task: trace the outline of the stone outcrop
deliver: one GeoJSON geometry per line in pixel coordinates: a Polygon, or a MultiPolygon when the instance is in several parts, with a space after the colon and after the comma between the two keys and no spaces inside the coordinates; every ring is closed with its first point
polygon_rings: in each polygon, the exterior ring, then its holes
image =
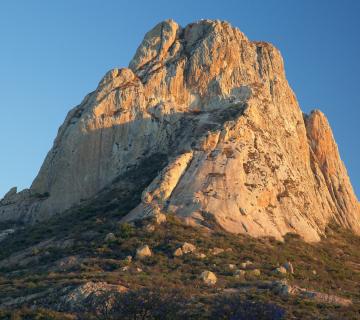
{"type": "Polygon", "coordinates": [[[296,296],[306,299],[313,300],[319,303],[330,304],[347,307],[352,304],[352,300],[341,297],[334,295],[320,292],[299,287],[300,286],[292,285],[288,284],[287,281],[276,281],[272,283],[271,282],[270,287],[272,291],[280,295],[287,296],[296,296]]]}
{"type": "Polygon", "coordinates": [[[77,311],[82,311],[86,310],[87,304],[92,303],[93,305],[97,304],[104,303],[100,298],[103,296],[107,296],[107,302],[110,308],[113,301],[111,299],[111,293],[113,295],[126,292],[129,289],[121,285],[115,285],[104,282],[95,282],[89,281],[77,287],[69,292],[65,295],[59,298],[59,308],[62,309],[77,311]]]}
{"type": "Polygon", "coordinates": [[[140,260],[146,258],[146,257],[150,257],[152,254],[151,250],[148,245],[144,245],[140,247],[136,250],[136,258],[140,260]]]}
{"type": "Polygon", "coordinates": [[[190,243],[184,242],[180,247],[175,250],[173,255],[177,257],[184,255],[184,254],[193,253],[196,251],[196,246],[190,243]]]}
{"type": "MultiPolygon", "coordinates": [[[[37,221],[62,212],[84,199],[89,199],[134,168],[157,154],[166,154],[169,164],[158,168],[159,174],[143,192],[140,204],[123,220],[132,220],[158,214],[174,213],[190,224],[208,226],[210,217],[228,231],[256,236],[272,236],[280,239],[287,233],[297,233],[307,241],[318,241],[331,221],[360,233],[359,205],[340,157],[330,128],[324,115],[319,110],[304,116],[286,79],[281,54],[270,43],[250,41],[243,33],[226,22],[202,20],[182,28],[174,21],[168,20],[159,24],[145,36],[128,68],[110,70],[100,82],[96,90],[85,97],[82,103],[69,112],[41,169],[30,189],[18,193],[14,189],[0,202],[0,221],[8,220],[37,221]]],[[[147,166],[160,166],[152,160],[147,166]]]]}
{"type": "Polygon", "coordinates": [[[291,274],[295,273],[294,272],[294,268],[291,262],[289,261],[287,261],[283,266],[286,270],[288,272],[291,274]]]}
{"type": "Polygon", "coordinates": [[[283,275],[287,273],[287,269],[283,266],[280,266],[273,270],[273,273],[276,274],[283,275]]]}
{"type": "Polygon", "coordinates": [[[210,271],[206,270],[207,271],[203,271],[200,276],[201,280],[207,285],[215,285],[217,281],[217,277],[216,277],[215,273],[214,273],[210,271]]]}

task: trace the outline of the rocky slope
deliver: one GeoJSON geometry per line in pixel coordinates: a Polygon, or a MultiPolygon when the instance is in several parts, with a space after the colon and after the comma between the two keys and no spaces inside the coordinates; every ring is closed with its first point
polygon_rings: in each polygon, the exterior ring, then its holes
{"type": "Polygon", "coordinates": [[[70,111],[38,175],[29,189],[18,193],[13,188],[0,203],[0,221],[15,220],[35,222],[63,212],[67,209],[108,189],[116,182],[124,178],[129,171],[142,167],[152,167],[158,174],[142,193],[141,202],[123,220],[132,220],[162,213],[174,213],[190,224],[207,225],[210,218],[215,220],[227,231],[255,236],[273,236],[280,239],[287,233],[297,233],[308,241],[317,241],[324,233],[326,227],[331,221],[360,234],[360,208],[325,116],[319,110],[304,116],[286,79],[281,55],[271,44],[251,41],[240,31],[225,22],[204,20],[181,27],[174,21],[168,20],[159,24],[146,34],[128,68],[110,70],[100,82],[96,90],[85,97],[82,103],[70,111]],[[167,157],[167,164],[155,159],[167,157]]]}

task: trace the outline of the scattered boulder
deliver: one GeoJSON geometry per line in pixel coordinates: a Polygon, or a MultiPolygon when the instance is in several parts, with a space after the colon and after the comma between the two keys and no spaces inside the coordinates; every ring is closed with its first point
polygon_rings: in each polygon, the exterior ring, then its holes
{"type": "Polygon", "coordinates": [[[105,237],[105,242],[112,242],[116,240],[116,236],[112,233],[108,233],[105,237]]]}
{"type": "Polygon", "coordinates": [[[184,244],[180,247],[178,248],[174,251],[173,255],[177,257],[182,256],[184,254],[192,253],[196,251],[196,246],[190,243],[184,242],[184,244]]]}
{"type": "Polygon", "coordinates": [[[64,307],[69,310],[79,311],[84,310],[86,303],[87,299],[91,297],[91,298],[95,299],[96,303],[96,298],[100,298],[102,295],[110,293],[126,292],[128,290],[125,286],[109,284],[106,282],[87,282],[79,286],[72,290],[64,296],[60,298],[60,304],[64,307]]]}
{"type": "Polygon", "coordinates": [[[205,284],[210,285],[215,285],[217,281],[217,277],[216,277],[215,273],[214,273],[210,271],[206,270],[201,273],[200,277],[203,281],[205,284]]]}
{"type": "Polygon", "coordinates": [[[313,291],[303,290],[300,295],[304,297],[318,302],[321,303],[331,304],[341,306],[347,307],[351,305],[352,305],[352,300],[344,298],[334,295],[324,293],[313,291]]]}
{"type": "Polygon", "coordinates": [[[294,290],[293,287],[288,284],[287,280],[281,280],[279,281],[275,281],[270,284],[270,289],[276,294],[283,296],[287,296],[291,294],[294,294],[294,290]]]}
{"type": "Polygon", "coordinates": [[[288,273],[292,274],[294,273],[294,269],[292,263],[289,261],[287,261],[283,266],[287,271],[288,273]]]}
{"type": "Polygon", "coordinates": [[[281,266],[279,267],[278,267],[275,269],[273,271],[274,274],[283,275],[287,273],[287,269],[285,267],[281,266]]]}
{"type": "Polygon", "coordinates": [[[152,224],[148,224],[146,225],[145,226],[145,231],[146,231],[150,233],[154,232],[155,230],[155,226],[152,224]]]}
{"type": "Polygon", "coordinates": [[[181,247],[178,248],[174,251],[173,255],[176,257],[182,256],[184,254],[181,247]]]}
{"type": "Polygon", "coordinates": [[[184,254],[188,253],[192,253],[192,252],[196,251],[196,246],[190,243],[185,242],[182,246],[182,250],[184,254]]]}
{"type": "Polygon", "coordinates": [[[140,260],[146,258],[146,257],[150,257],[152,254],[152,253],[148,245],[142,245],[144,246],[140,246],[136,251],[136,258],[140,260]]]}
{"type": "Polygon", "coordinates": [[[251,276],[257,277],[261,275],[261,271],[258,269],[255,269],[247,271],[247,275],[248,274],[251,276]]]}
{"type": "Polygon", "coordinates": [[[165,222],[166,222],[167,219],[165,214],[164,214],[160,212],[156,212],[158,213],[154,214],[153,219],[151,220],[155,221],[153,222],[157,224],[161,224],[165,222]]]}
{"type": "Polygon", "coordinates": [[[199,253],[195,252],[195,256],[200,259],[202,259],[206,258],[206,255],[203,253],[199,253]]]}
{"type": "Polygon", "coordinates": [[[246,271],[241,269],[237,269],[236,271],[235,269],[234,275],[236,278],[240,278],[245,276],[246,272],[246,271]]]}
{"type": "Polygon", "coordinates": [[[133,256],[128,255],[124,260],[125,262],[130,263],[131,263],[133,258],[131,257],[133,256]]]}
{"type": "Polygon", "coordinates": [[[252,266],[253,266],[253,262],[252,262],[248,260],[247,261],[240,263],[240,267],[243,269],[247,269],[252,266]]]}
{"type": "Polygon", "coordinates": [[[280,281],[274,281],[270,287],[273,292],[280,295],[285,296],[299,296],[297,297],[313,300],[317,302],[342,306],[348,306],[352,304],[351,300],[334,295],[323,293],[302,288],[295,285],[293,286],[288,284],[286,280],[280,281]]]}
{"type": "Polygon", "coordinates": [[[77,266],[81,263],[81,258],[78,256],[70,256],[66,257],[56,261],[55,264],[55,266],[50,270],[57,271],[66,271],[77,266]]]}
{"type": "Polygon", "coordinates": [[[213,255],[217,255],[223,253],[225,250],[224,249],[215,247],[215,248],[210,249],[210,253],[213,255]]]}

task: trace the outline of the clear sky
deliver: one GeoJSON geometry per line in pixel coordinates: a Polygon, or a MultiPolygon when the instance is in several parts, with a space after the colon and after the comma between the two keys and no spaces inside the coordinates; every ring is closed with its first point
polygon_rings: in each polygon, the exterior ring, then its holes
{"type": "Polygon", "coordinates": [[[54,139],[58,128],[71,108],[80,103],[85,94],[95,89],[102,76],[111,68],[127,66],[145,33],[161,20],[172,18],[183,26],[193,21],[205,18],[226,20],[238,27],[251,39],[272,42],[280,49],[285,61],[287,77],[296,94],[302,108],[306,113],[315,108],[321,109],[328,117],[356,192],[360,196],[360,141],[359,136],[360,102],[360,1],[356,0],[253,0],[215,1],[207,0],[157,1],[63,0],[59,1],[37,0],[0,0],[0,198],[11,186],[17,186],[21,189],[30,185],[54,139]]]}

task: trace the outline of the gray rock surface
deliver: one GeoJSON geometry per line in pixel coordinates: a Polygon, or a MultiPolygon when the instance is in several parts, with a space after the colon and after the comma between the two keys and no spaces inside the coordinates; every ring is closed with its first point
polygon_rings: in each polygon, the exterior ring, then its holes
{"type": "MultiPolygon", "coordinates": [[[[102,295],[106,295],[126,292],[128,290],[126,287],[119,285],[115,285],[104,282],[95,282],[89,281],[75,288],[69,292],[65,295],[59,298],[59,305],[61,309],[76,311],[82,311],[86,309],[86,303],[89,303],[90,298],[93,302],[97,302],[96,298],[100,298],[102,295]]],[[[107,303],[111,303],[111,299],[109,299],[107,303]]]]}

